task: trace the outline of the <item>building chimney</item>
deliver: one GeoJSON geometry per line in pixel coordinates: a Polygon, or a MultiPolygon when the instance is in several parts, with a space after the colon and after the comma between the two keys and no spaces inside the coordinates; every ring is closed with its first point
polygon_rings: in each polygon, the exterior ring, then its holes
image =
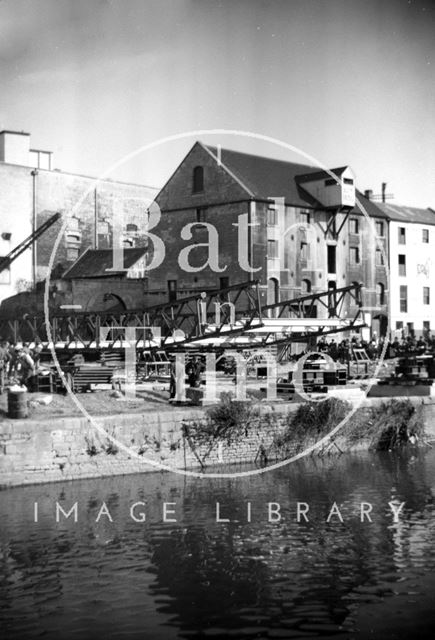
{"type": "Polygon", "coordinates": [[[29,133],[6,130],[0,131],[0,161],[9,164],[13,164],[30,167],[34,167],[40,169],[51,170],[52,166],[52,152],[43,150],[30,148],[30,135],[29,133]]]}
{"type": "Polygon", "coordinates": [[[382,186],[381,193],[382,191],[382,202],[385,203],[386,199],[386,191],[387,183],[383,182],[381,186],[382,186]]]}
{"type": "Polygon", "coordinates": [[[369,189],[368,189],[364,191],[364,196],[369,200],[371,200],[373,195],[373,190],[369,189]]]}

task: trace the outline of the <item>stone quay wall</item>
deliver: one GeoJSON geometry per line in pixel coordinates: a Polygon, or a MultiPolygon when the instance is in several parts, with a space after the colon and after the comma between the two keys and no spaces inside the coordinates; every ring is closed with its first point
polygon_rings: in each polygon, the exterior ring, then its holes
{"type": "Polygon", "coordinates": [[[189,427],[205,418],[205,410],[193,408],[168,411],[95,417],[92,424],[84,417],[57,418],[46,422],[35,420],[5,420],[0,423],[0,487],[48,482],[176,469],[202,471],[201,461],[205,461],[207,467],[224,464],[253,462],[262,449],[270,447],[274,436],[289,410],[294,410],[295,405],[280,405],[275,407],[261,406],[260,418],[242,441],[230,445],[216,442],[210,451],[209,445],[197,446],[189,435],[189,427]],[[264,416],[271,412],[278,416],[273,422],[273,428],[264,424],[264,416]],[[107,432],[102,434],[94,425],[107,432]]]}
{"type": "MultiPolygon", "coordinates": [[[[144,473],[162,470],[189,470],[195,472],[202,472],[201,462],[206,464],[206,473],[216,465],[221,473],[223,466],[239,463],[263,463],[262,454],[266,453],[269,463],[279,458],[271,446],[275,437],[284,427],[287,414],[297,408],[296,404],[277,404],[259,405],[260,415],[250,426],[247,436],[236,442],[215,441],[211,449],[209,444],[197,446],[190,436],[194,424],[205,419],[204,409],[182,408],[178,410],[96,417],[93,424],[83,417],[59,418],[44,422],[36,420],[5,420],[0,423],[0,488],[12,486],[136,473],[144,473]],[[104,431],[99,431],[94,424],[104,431]]],[[[432,399],[414,398],[415,404],[422,405],[424,422],[428,439],[435,439],[435,404],[432,399]]],[[[362,408],[379,403],[382,399],[364,400],[362,408]]],[[[335,439],[341,450],[349,450],[342,438],[335,439]]],[[[364,442],[360,442],[357,448],[364,448],[364,442]]],[[[225,471],[232,469],[228,466],[225,471]]]]}

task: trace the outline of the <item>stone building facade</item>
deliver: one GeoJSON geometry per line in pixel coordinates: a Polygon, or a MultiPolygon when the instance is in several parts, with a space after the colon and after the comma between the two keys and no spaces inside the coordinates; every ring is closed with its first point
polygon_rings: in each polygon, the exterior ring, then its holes
{"type": "Polygon", "coordinates": [[[144,231],[147,218],[146,212],[156,192],[149,187],[76,175],[52,169],[52,161],[50,152],[30,149],[30,134],[2,130],[0,134],[0,256],[6,255],[56,212],[62,212],[62,218],[45,233],[6,270],[0,274],[0,301],[21,291],[31,288],[46,277],[53,248],[60,234],[58,247],[53,258],[53,278],[59,277],[87,248],[111,248],[114,235],[126,247],[144,246],[146,242],[144,231]]]}
{"type": "Polygon", "coordinates": [[[435,330],[435,283],[434,278],[435,258],[435,212],[430,209],[423,209],[386,203],[378,205],[389,218],[390,287],[391,291],[390,314],[390,325],[393,335],[420,336],[435,330]]]}
{"type": "MultiPolygon", "coordinates": [[[[388,294],[385,264],[388,260],[388,234],[387,215],[372,202],[355,190],[353,173],[348,166],[326,172],[313,167],[222,149],[216,150],[197,141],[155,199],[162,216],[154,231],[163,241],[165,256],[160,266],[150,272],[150,287],[167,290],[169,299],[201,290],[220,288],[254,279],[259,279],[262,303],[267,304],[342,287],[357,282],[364,285],[363,303],[366,308],[366,321],[372,329],[382,333],[386,327],[388,294]],[[212,247],[217,245],[218,261],[212,254],[212,247]]],[[[351,305],[342,311],[344,316],[354,311],[351,305]]],[[[319,318],[328,312],[319,305],[318,310],[319,318]]]]}

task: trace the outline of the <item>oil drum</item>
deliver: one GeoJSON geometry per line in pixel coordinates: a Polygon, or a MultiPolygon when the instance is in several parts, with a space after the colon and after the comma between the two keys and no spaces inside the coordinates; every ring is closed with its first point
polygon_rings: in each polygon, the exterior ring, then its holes
{"type": "Polygon", "coordinates": [[[27,389],[9,389],[8,394],[8,417],[14,419],[28,418],[27,389]]]}

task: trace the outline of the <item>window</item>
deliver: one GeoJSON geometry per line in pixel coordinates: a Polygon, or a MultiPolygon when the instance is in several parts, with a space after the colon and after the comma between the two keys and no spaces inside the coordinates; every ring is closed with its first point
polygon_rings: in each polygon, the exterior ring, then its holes
{"type": "Polygon", "coordinates": [[[67,261],[76,261],[79,256],[79,248],[77,247],[67,247],[67,255],[66,257],[67,261]]]}
{"type": "Polygon", "coordinates": [[[405,254],[399,254],[398,256],[398,260],[399,276],[406,276],[406,258],[405,254]]]}
{"type": "Polygon", "coordinates": [[[106,220],[98,222],[98,233],[103,235],[104,234],[109,234],[110,232],[109,224],[106,220]]]}
{"type": "Polygon", "coordinates": [[[79,256],[79,252],[81,244],[81,235],[79,231],[75,233],[71,233],[67,232],[65,236],[66,244],[66,257],[67,261],[75,261],[79,256]]]}
{"type": "Polygon", "coordinates": [[[300,245],[300,259],[303,261],[307,261],[309,257],[308,252],[308,246],[307,242],[301,242],[300,245]]]}
{"type": "Polygon", "coordinates": [[[377,283],[376,288],[376,304],[380,306],[385,304],[385,288],[383,284],[381,283],[377,283]]]}
{"type": "Polygon", "coordinates": [[[268,240],[267,245],[268,249],[267,256],[269,258],[277,258],[278,256],[278,245],[277,241],[273,240],[268,240]]]}
{"type": "Polygon", "coordinates": [[[358,247],[350,247],[350,261],[352,265],[355,265],[360,264],[360,260],[359,249],[358,247]]]}
{"type": "Polygon", "coordinates": [[[290,252],[288,248],[285,248],[284,251],[284,269],[290,269],[290,252]]]}
{"type": "Polygon", "coordinates": [[[206,208],[197,208],[196,211],[196,222],[199,223],[205,223],[206,221],[206,208]]]}
{"type": "Polygon", "coordinates": [[[329,218],[328,219],[327,226],[329,230],[328,235],[333,238],[336,236],[336,218],[335,214],[330,214],[329,218]]]}
{"type": "Polygon", "coordinates": [[[430,287],[423,287],[423,304],[428,305],[430,304],[430,287]]]}
{"type": "Polygon", "coordinates": [[[349,232],[353,234],[359,234],[359,220],[355,218],[351,218],[349,221],[349,232]]]}
{"type": "Polygon", "coordinates": [[[192,193],[198,193],[204,191],[204,171],[202,166],[196,166],[193,170],[193,182],[192,193]]]}
{"type": "Polygon", "coordinates": [[[423,321],[423,331],[424,335],[428,334],[430,331],[430,321],[423,321]]]}
{"type": "Polygon", "coordinates": [[[169,302],[176,301],[177,297],[177,280],[168,280],[167,285],[168,283],[168,294],[169,302]]]}
{"type": "Polygon", "coordinates": [[[406,229],[402,227],[399,227],[398,230],[398,243],[401,244],[406,244],[406,229]]]}
{"type": "Polygon", "coordinates": [[[137,225],[130,223],[129,222],[126,226],[126,232],[130,234],[134,234],[138,232],[138,228],[137,225]]]}
{"type": "Polygon", "coordinates": [[[383,266],[384,264],[384,257],[381,250],[377,249],[376,248],[375,255],[375,265],[378,266],[383,266]]]}
{"type": "Polygon", "coordinates": [[[267,210],[267,225],[270,226],[276,226],[277,224],[277,211],[275,207],[269,207],[267,210]]]}
{"type": "Polygon", "coordinates": [[[409,336],[414,337],[415,333],[414,328],[414,323],[412,322],[408,322],[407,325],[407,332],[409,336]]]}
{"type": "Polygon", "coordinates": [[[336,273],[336,246],[334,245],[327,245],[327,273],[334,274],[336,273]]]}
{"type": "Polygon", "coordinates": [[[376,230],[376,234],[380,237],[384,237],[384,223],[381,221],[377,221],[375,224],[376,230]]]}
{"type": "Polygon", "coordinates": [[[78,231],[80,227],[79,224],[79,220],[77,217],[73,216],[68,221],[68,229],[72,230],[76,230],[78,231]]]}
{"type": "Polygon", "coordinates": [[[343,183],[349,185],[353,185],[354,183],[353,179],[348,178],[344,178],[343,181],[343,183]]]}
{"type": "Polygon", "coordinates": [[[310,212],[306,211],[301,211],[300,214],[301,218],[301,222],[306,225],[309,225],[311,220],[311,217],[310,212]]]}
{"type": "Polygon", "coordinates": [[[400,302],[400,312],[406,313],[407,311],[407,286],[405,285],[401,285],[400,288],[400,296],[399,294],[400,302]]]}
{"type": "Polygon", "coordinates": [[[220,277],[219,280],[219,288],[221,289],[225,289],[229,287],[229,277],[220,277]]]}
{"type": "Polygon", "coordinates": [[[396,321],[396,330],[400,330],[403,329],[403,321],[396,321]]]}
{"type": "Polygon", "coordinates": [[[422,229],[422,242],[425,243],[429,243],[429,229],[422,229]]]}
{"type": "Polygon", "coordinates": [[[301,283],[301,293],[303,294],[307,294],[311,292],[311,281],[308,279],[303,279],[301,283]]]}
{"type": "Polygon", "coordinates": [[[328,284],[328,309],[330,317],[336,314],[336,307],[337,303],[336,292],[336,282],[334,281],[329,281],[328,284]]]}
{"type": "Polygon", "coordinates": [[[80,244],[81,240],[81,236],[77,234],[73,234],[69,233],[66,236],[66,240],[68,244],[72,244],[76,243],[80,244]]]}

